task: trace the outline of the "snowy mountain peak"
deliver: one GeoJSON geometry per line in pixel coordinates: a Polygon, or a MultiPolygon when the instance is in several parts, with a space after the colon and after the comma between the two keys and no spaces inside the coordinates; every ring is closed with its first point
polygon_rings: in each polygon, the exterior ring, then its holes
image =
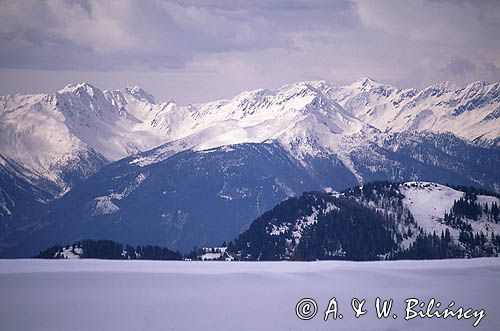
{"type": "Polygon", "coordinates": [[[420,92],[420,96],[427,97],[438,97],[442,95],[455,89],[456,89],[456,85],[453,83],[449,81],[443,81],[443,82],[429,86],[429,87],[425,88],[420,92]]]}
{"type": "Polygon", "coordinates": [[[492,84],[492,83],[485,81],[477,81],[469,84],[463,89],[468,90],[478,90],[482,89],[486,87],[491,87],[496,86],[497,88],[499,84],[497,83],[492,84]]]}
{"type": "Polygon", "coordinates": [[[70,84],[69,84],[62,89],[56,92],[60,93],[58,94],[69,93],[80,93],[84,92],[91,96],[93,96],[96,91],[100,91],[98,88],[86,82],[80,82],[82,83],[70,84]]]}
{"type": "Polygon", "coordinates": [[[261,101],[269,95],[271,94],[269,90],[265,89],[254,89],[256,90],[245,91],[240,93],[230,100],[224,100],[213,102],[216,103],[227,102],[229,103],[236,102],[241,105],[248,103],[254,104],[261,101]]]}
{"type": "Polygon", "coordinates": [[[492,83],[484,81],[478,81],[472,83],[461,89],[457,91],[457,94],[463,93],[466,98],[471,98],[480,97],[487,98],[491,99],[496,102],[500,102],[500,83],[492,83]]]}
{"type": "Polygon", "coordinates": [[[128,86],[123,90],[127,93],[133,96],[137,99],[146,102],[153,104],[156,104],[157,102],[153,95],[146,91],[142,88],[138,86],[128,86]]]}
{"type": "Polygon", "coordinates": [[[311,95],[314,96],[323,96],[329,98],[328,93],[331,89],[335,88],[332,84],[324,80],[316,80],[312,81],[302,81],[291,84],[284,85],[284,86],[277,90],[277,94],[285,94],[301,96],[311,95]]]}
{"type": "Polygon", "coordinates": [[[296,82],[290,85],[286,85],[284,86],[289,87],[288,90],[307,91],[313,91],[316,89],[312,86],[311,82],[305,81],[298,81],[300,82],[296,82]]]}
{"type": "Polygon", "coordinates": [[[358,88],[362,90],[368,90],[379,87],[383,85],[386,86],[390,86],[386,84],[382,84],[371,78],[367,76],[364,76],[359,79],[350,85],[352,87],[358,88]]]}
{"type": "Polygon", "coordinates": [[[359,84],[363,85],[372,84],[378,84],[380,83],[368,76],[363,76],[353,83],[356,84],[356,83],[359,84]]]}

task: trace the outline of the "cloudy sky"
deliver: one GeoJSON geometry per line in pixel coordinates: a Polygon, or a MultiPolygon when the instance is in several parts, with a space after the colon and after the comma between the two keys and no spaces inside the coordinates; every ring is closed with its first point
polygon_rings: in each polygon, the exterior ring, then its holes
{"type": "Polygon", "coordinates": [[[258,0],[148,1],[34,0],[10,1],[0,0],[0,94],[55,91],[69,83],[86,81],[105,89],[114,89],[129,85],[140,85],[161,100],[173,99],[182,104],[200,102],[229,97],[243,90],[265,87],[272,88],[294,81],[324,79],[340,84],[354,81],[363,76],[402,87],[424,87],[447,79],[462,85],[477,80],[500,81],[500,1],[391,0],[383,1],[330,1],[324,0],[284,1],[258,0]]]}

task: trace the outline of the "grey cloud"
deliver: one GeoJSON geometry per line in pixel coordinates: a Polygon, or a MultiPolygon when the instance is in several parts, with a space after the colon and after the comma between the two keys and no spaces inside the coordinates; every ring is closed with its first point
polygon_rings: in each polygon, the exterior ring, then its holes
{"type": "Polygon", "coordinates": [[[491,63],[485,63],[484,66],[484,70],[485,80],[492,82],[497,81],[497,82],[500,81],[500,68],[498,68],[495,64],[490,62],[491,63]]]}
{"type": "Polygon", "coordinates": [[[441,70],[452,75],[457,75],[462,76],[468,74],[476,69],[476,65],[466,59],[458,58],[454,58],[441,70]]]}
{"type": "Polygon", "coordinates": [[[500,73],[500,71],[498,67],[493,63],[490,62],[485,64],[485,69],[492,74],[494,74],[496,75],[500,73]]]}

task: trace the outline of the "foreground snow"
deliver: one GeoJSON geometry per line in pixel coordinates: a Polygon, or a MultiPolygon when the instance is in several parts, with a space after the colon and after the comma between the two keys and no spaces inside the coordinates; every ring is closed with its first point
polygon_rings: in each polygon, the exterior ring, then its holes
{"type": "Polygon", "coordinates": [[[472,260],[372,262],[365,263],[339,262],[288,263],[284,262],[271,263],[177,262],[73,260],[0,260],[0,319],[4,330],[256,330],[471,330],[474,320],[416,318],[404,322],[404,300],[409,297],[427,301],[433,298],[447,306],[450,300],[465,308],[485,309],[486,315],[476,330],[500,330],[500,320],[496,303],[500,287],[500,259],[477,259],[472,260]],[[320,310],[314,320],[300,321],[295,315],[295,304],[304,297],[315,298],[320,310]],[[393,311],[400,317],[377,320],[374,309],[375,297],[395,299],[393,311]],[[323,314],[331,297],[336,297],[343,319],[323,321],[323,314]],[[354,297],[367,299],[365,316],[355,319],[350,303],[354,297]]]}

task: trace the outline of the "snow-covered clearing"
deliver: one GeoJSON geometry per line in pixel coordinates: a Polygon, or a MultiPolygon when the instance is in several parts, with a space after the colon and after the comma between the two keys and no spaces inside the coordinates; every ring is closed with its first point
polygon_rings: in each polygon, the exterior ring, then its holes
{"type": "Polygon", "coordinates": [[[403,202],[410,210],[419,226],[423,228],[428,233],[436,232],[439,236],[443,230],[449,229],[451,234],[454,238],[458,238],[459,231],[442,223],[441,223],[445,213],[449,213],[453,205],[454,201],[459,199],[464,196],[464,193],[443,185],[426,182],[410,182],[403,184],[400,191],[405,197],[403,202]]]}
{"type": "Polygon", "coordinates": [[[473,320],[439,319],[420,319],[404,320],[404,300],[412,297],[427,301],[434,298],[446,306],[452,301],[465,308],[485,309],[486,316],[475,330],[500,330],[500,317],[497,304],[500,291],[500,259],[475,259],[469,260],[374,262],[361,263],[349,262],[263,262],[256,263],[119,261],[83,260],[0,260],[0,318],[2,330],[218,330],[455,330],[472,330],[473,320]],[[299,320],[295,315],[295,304],[304,297],[315,298],[319,309],[317,316],[309,321],[299,320]],[[378,320],[375,315],[374,302],[376,297],[395,299],[393,311],[398,317],[378,320]],[[323,321],[323,314],[331,297],[336,297],[343,319],[323,321]],[[368,300],[365,306],[368,312],[365,316],[355,319],[350,302],[355,297],[368,300]]]}

